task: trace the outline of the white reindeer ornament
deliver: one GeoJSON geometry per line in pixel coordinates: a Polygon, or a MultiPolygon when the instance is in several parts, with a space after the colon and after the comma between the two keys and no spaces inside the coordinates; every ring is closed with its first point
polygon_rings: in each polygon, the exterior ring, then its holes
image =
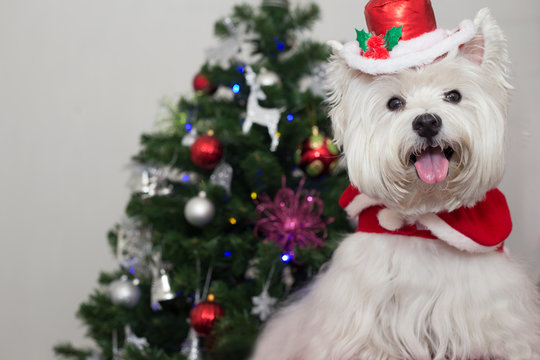
{"type": "Polygon", "coordinates": [[[246,81],[250,88],[250,93],[247,104],[246,118],[243,124],[243,133],[247,134],[254,123],[268,127],[268,132],[272,140],[270,150],[274,153],[279,143],[279,139],[277,130],[279,121],[281,116],[282,109],[268,108],[261,107],[258,102],[258,100],[265,100],[266,96],[262,90],[257,80],[257,76],[250,66],[246,66],[246,81]]]}

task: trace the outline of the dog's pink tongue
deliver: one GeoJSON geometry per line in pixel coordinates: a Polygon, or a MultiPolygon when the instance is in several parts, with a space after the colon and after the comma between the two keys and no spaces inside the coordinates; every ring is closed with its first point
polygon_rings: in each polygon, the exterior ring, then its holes
{"type": "Polygon", "coordinates": [[[449,162],[446,158],[441,148],[437,147],[430,147],[416,157],[417,159],[414,165],[421,180],[428,184],[434,184],[443,181],[448,174],[449,162]]]}

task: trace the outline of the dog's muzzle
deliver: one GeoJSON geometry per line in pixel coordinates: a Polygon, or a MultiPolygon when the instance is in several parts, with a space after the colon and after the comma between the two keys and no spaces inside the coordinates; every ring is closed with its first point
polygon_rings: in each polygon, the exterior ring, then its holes
{"type": "Polygon", "coordinates": [[[426,113],[416,117],[412,124],[413,130],[421,137],[425,139],[424,145],[410,155],[410,159],[414,165],[420,179],[427,184],[433,184],[444,181],[448,175],[449,167],[449,161],[454,151],[450,146],[436,145],[441,142],[433,140],[439,133],[442,127],[442,120],[437,114],[426,113]]]}

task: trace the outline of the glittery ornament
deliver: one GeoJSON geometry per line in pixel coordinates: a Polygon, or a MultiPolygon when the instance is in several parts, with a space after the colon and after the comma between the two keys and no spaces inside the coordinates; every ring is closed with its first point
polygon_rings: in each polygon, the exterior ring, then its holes
{"type": "Polygon", "coordinates": [[[231,185],[233,174],[233,170],[232,166],[225,162],[222,162],[216,167],[210,177],[210,184],[220,186],[226,190],[227,194],[231,194],[231,185]]]}
{"type": "Polygon", "coordinates": [[[143,227],[140,223],[129,218],[125,218],[121,223],[117,233],[116,254],[117,261],[121,267],[140,278],[150,276],[149,269],[149,262],[151,261],[152,247],[151,239],[152,237],[151,231],[147,228],[143,227]]]}
{"type": "MultiPolygon", "coordinates": [[[[130,308],[132,308],[136,306],[140,298],[140,290],[138,286],[133,282],[128,280],[125,275],[119,279],[112,282],[109,286],[109,293],[113,304],[120,305],[124,305],[130,308]]],[[[134,282],[138,283],[137,281],[134,282]]]]}
{"type": "Polygon", "coordinates": [[[204,226],[213,220],[215,213],[215,206],[211,201],[207,199],[205,192],[201,191],[196,197],[190,199],[186,204],[184,208],[184,214],[187,221],[191,224],[198,227],[204,226]]]}
{"type": "Polygon", "coordinates": [[[296,153],[296,161],[300,168],[310,177],[316,177],[329,174],[337,164],[339,157],[339,151],[331,139],[323,135],[319,134],[318,129],[314,126],[312,135],[301,144],[296,153]]]}
{"type": "Polygon", "coordinates": [[[139,172],[140,179],[134,188],[134,191],[138,191],[142,193],[143,198],[146,198],[156,196],[165,196],[171,194],[172,190],[172,186],[168,184],[166,176],[165,169],[152,166],[145,165],[140,167],[136,170],[139,172]]]}
{"type": "Polygon", "coordinates": [[[259,219],[256,224],[254,232],[266,241],[271,241],[277,244],[286,253],[293,251],[295,246],[305,247],[311,245],[320,246],[327,235],[326,225],[334,219],[322,218],[323,210],[323,202],[314,191],[309,192],[301,190],[306,179],[301,180],[296,192],[292,189],[286,187],[285,182],[285,178],[283,178],[283,187],[278,191],[273,200],[266,194],[260,195],[256,211],[259,219]]]}
{"type": "Polygon", "coordinates": [[[200,175],[192,171],[180,171],[175,174],[175,177],[170,180],[178,183],[185,184],[199,184],[202,180],[200,175]]]}
{"type": "Polygon", "coordinates": [[[193,79],[193,86],[194,90],[199,92],[199,91],[206,94],[211,94],[216,91],[217,87],[211,84],[211,83],[208,78],[204,75],[200,73],[197,73],[193,79]]]}
{"type": "Polygon", "coordinates": [[[221,160],[223,153],[223,145],[217,137],[208,135],[201,135],[194,141],[190,148],[190,157],[192,162],[199,167],[205,169],[212,169],[216,167],[221,160]]]}
{"type": "Polygon", "coordinates": [[[197,333],[200,337],[207,337],[211,333],[214,323],[218,320],[225,315],[224,308],[219,304],[215,302],[205,301],[200,303],[193,308],[190,313],[190,323],[193,328],[197,333]]]}

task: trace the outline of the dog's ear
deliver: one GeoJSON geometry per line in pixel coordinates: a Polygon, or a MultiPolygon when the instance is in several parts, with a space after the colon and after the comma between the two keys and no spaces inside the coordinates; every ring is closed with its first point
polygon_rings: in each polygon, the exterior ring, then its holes
{"type": "Polygon", "coordinates": [[[330,108],[329,116],[331,117],[335,143],[340,147],[343,143],[343,138],[347,125],[347,120],[343,106],[342,100],[349,82],[350,73],[349,72],[349,68],[341,54],[342,44],[336,41],[331,41],[327,43],[333,48],[333,54],[330,58],[327,68],[326,85],[327,95],[327,102],[330,108]]]}
{"type": "Polygon", "coordinates": [[[474,20],[474,25],[476,30],[476,34],[468,43],[464,44],[460,50],[461,54],[474,63],[486,69],[487,73],[494,75],[505,83],[509,73],[509,60],[506,40],[502,31],[493,17],[489,9],[485,8],[478,12],[474,20]]]}

